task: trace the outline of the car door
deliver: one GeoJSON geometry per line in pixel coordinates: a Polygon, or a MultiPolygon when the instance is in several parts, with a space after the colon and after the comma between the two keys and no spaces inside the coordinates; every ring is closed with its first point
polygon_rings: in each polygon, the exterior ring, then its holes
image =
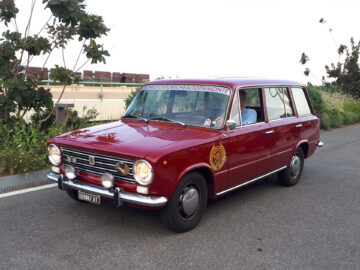
{"type": "Polygon", "coordinates": [[[269,125],[271,128],[267,133],[268,137],[274,142],[271,151],[271,168],[272,171],[280,169],[288,165],[298,142],[300,139],[300,129],[301,125],[299,125],[298,120],[295,115],[292,103],[290,97],[289,88],[281,86],[282,87],[266,87],[264,90],[265,95],[267,116],[269,125]]]}
{"type": "Polygon", "coordinates": [[[228,188],[235,187],[257,178],[268,173],[271,167],[270,159],[271,155],[272,142],[270,137],[266,133],[271,127],[264,120],[264,114],[262,98],[262,88],[258,88],[254,89],[247,89],[243,91],[253,91],[258,92],[257,98],[259,107],[251,106],[253,108],[257,108],[257,118],[256,123],[245,125],[241,125],[241,115],[239,121],[236,117],[240,110],[239,101],[239,89],[234,98],[230,115],[230,119],[236,120],[237,124],[235,129],[228,131],[228,136],[230,148],[228,152],[229,156],[229,173],[228,188]]]}

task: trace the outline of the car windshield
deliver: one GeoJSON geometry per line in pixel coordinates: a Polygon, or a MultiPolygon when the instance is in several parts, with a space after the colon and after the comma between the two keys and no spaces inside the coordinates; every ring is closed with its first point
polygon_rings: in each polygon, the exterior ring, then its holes
{"type": "Polygon", "coordinates": [[[122,118],[123,119],[129,118],[146,121],[163,121],[186,125],[193,125],[217,128],[222,128],[230,96],[230,89],[225,87],[217,86],[193,85],[144,85],[122,118]],[[221,118],[221,121],[216,120],[221,118]]]}

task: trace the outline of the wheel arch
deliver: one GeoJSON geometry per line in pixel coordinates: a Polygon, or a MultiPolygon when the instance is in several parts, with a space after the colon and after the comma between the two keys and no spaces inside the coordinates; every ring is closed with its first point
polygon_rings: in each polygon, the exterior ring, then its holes
{"type": "Polygon", "coordinates": [[[205,179],[208,189],[208,197],[212,199],[215,195],[214,175],[209,165],[205,163],[201,163],[199,164],[195,164],[185,169],[179,176],[177,180],[177,185],[183,177],[188,174],[193,172],[197,172],[201,174],[205,179]]]}
{"type": "Polygon", "coordinates": [[[309,146],[309,142],[307,140],[303,140],[299,142],[298,143],[295,149],[294,154],[298,148],[302,148],[304,154],[304,158],[307,158],[308,156],[309,146]]]}

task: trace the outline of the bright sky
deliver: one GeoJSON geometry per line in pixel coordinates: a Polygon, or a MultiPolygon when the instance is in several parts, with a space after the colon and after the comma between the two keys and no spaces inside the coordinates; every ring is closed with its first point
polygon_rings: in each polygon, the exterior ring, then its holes
{"type": "MultiPolygon", "coordinates": [[[[319,85],[325,72],[324,66],[338,60],[335,43],[348,45],[351,36],[360,41],[359,22],[360,0],[276,0],[272,1],[260,0],[152,0],[85,0],[89,12],[103,16],[105,23],[111,30],[106,38],[101,41],[110,52],[106,65],[101,64],[93,65],[88,64],[82,69],[91,70],[150,74],[151,80],[160,76],[171,77],[247,76],[292,79],[305,83],[309,81],[319,85]],[[299,62],[302,51],[306,53],[310,59],[308,66],[317,78],[304,76],[303,72],[305,68],[299,62]],[[320,18],[324,18],[328,22],[324,25],[319,23],[320,18]],[[330,35],[328,28],[334,29],[330,35]]],[[[42,1],[38,0],[32,28],[33,32],[38,32],[49,15],[42,10],[42,1]]],[[[18,18],[19,28],[24,29],[28,18],[31,0],[16,0],[15,2],[22,11],[18,18]]],[[[66,63],[70,68],[74,65],[80,46],[79,42],[73,42],[69,49],[65,51],[66,63]]],[[[61,53],[55,53],[50,58],[47,67],[62,63],[61,53]]],[[[32,66],[42,66],[44,59],[33,61],[32,66]]]]}

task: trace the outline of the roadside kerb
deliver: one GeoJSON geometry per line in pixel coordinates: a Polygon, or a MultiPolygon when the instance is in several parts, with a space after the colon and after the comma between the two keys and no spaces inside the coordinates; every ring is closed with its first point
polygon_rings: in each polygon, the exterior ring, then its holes
{"type": "Polygon", "coordinates": [[[25,174],[21,175],[14,175],[10,176],[0,177],[0,194],[22,189],[53,183],[53,182],[47,179],[46,174],[50,171],[47,169],[43,170],[25,174]]]}

